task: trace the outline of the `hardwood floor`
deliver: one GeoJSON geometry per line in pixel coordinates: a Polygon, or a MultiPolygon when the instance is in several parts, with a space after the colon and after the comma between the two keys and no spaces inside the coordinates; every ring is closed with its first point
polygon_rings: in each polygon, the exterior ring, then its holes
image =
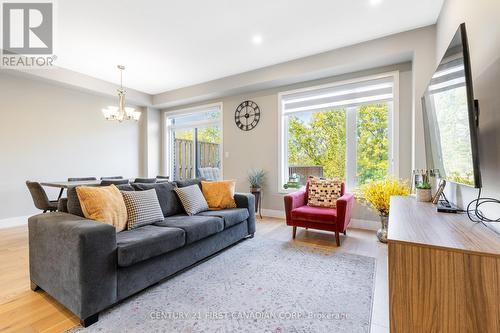
{"type": "MultiPolygon", "coordinates": [[[[28,237],[27,226],[21,226],[0,230],[0,332],[61,332],[78,324],[78,319],[43,291],[31,292],[29,285],[28,252],[28,237]]],[[[340,248],[336,247],[334,234],[315,230],[298,228],[296,238],[292,240],[292,228],[286,226],[282,219],[265,218],[257,220],[257,233],[263,237],[284,241],[292,241],[301,245],[314,246],[334,251],[345,252],[374,257],[377,259],[374,301],[372,315],[371,333],[389,332],[389,325],[388,314],[387,246],[378,242],[374,232],[365,230],[349,229],[346,236],[341,235],[342,244],[340,248]]]]}

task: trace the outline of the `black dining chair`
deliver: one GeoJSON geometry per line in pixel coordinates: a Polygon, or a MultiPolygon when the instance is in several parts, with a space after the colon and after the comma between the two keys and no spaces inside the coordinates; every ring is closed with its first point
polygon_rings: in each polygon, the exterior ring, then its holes
{"type": "Polygon", "coordinates": [[[159,182],[168,182],[170,177],[168,176],[163,176],[159,175],[156,178],[158,183],[159,182]]]}
{"type": "Polygon", "coordinates": [[[108,177],[102,177],[99,179],[104,180],[112,180],[123,179],[123,177],[121,176],[112,176],[108,177]]]}
{"type": "Polygon", "coordinates": [[[124,185],[129,184],[129,180],[127,179],[103,179],[100,184],[101,186],[118,185],[124,185]]]}
{"type": "Polygon", "coordinates": [[[93,181],[98,179],[95,177],[76,177],[74,178],[68,178],[68,182],[79,181],[93,181]]]}
{"type": "Polygon", "coordinates": [[[156,183],[157,181],[157,179],[155,178],[136,178],[134,181],[134,183],[156,183]]]}
{"type": "Polygon", "coordinates": [[[33,200],[33,202],[36,208],[42,210],[44,214],[48,211],[52,212],[57,211],[58,205],[58,201],[50,201],[45,191],[41,185],[37,182],[26,181],[26,184],[29,190],[33,200]]]}

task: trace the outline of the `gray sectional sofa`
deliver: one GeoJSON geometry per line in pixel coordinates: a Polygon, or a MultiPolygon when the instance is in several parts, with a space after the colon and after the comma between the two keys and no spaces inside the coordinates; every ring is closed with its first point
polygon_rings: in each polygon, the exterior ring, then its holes
{"type": "Polygon", "coordinates": [[[30,276],[33,290],[41,288],[80,318],[81,324],[85,327],[97,321],[99,312],[112,305],[206,258],[243,239],[252,237],[255,231],[255,197],[251,194],[236,194],[235,199],[238,208],[218,211],[207,211],[194,216],[188,216],[182,212],[182,207],[174,195],[173,186],[186,186],[200,183],[200,179],[162,185],[140,184],[119,186],[123,190],[137,190],[155,188],[165,216],[165,221],[135,229],[116,233],[114,227],[84,218],[74,189],[68,189],[67,213],[63,212],[40,214],[29,218],[29,252],[30,276]]]}

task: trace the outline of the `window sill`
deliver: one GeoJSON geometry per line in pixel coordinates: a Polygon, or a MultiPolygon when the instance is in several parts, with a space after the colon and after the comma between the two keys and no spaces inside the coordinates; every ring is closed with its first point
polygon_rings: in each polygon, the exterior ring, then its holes
{"type": "Polygon", "coordinates": [[[283,194],[287,194],[302,190],[305,190],[305,186],[302,187],[298,189],[295,188],[287,189],[282,188],[278,189],[278,193],[283,194]]]}

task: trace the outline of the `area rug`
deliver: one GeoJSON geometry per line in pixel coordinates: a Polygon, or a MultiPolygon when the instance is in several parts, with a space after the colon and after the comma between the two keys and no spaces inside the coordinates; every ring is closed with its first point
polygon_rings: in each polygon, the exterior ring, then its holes
{"type": "Polygon", "coordinates": [[[369,332],[373,297],[375,266],[374,258],[299,245],[257,237],[246,240],[226,250],[219,255],[184,272],[125,300],[119,304],[101,313],[98,322],[85,329],[81,327],[73,328],[70,332],[259,332],[369,332]]]}

